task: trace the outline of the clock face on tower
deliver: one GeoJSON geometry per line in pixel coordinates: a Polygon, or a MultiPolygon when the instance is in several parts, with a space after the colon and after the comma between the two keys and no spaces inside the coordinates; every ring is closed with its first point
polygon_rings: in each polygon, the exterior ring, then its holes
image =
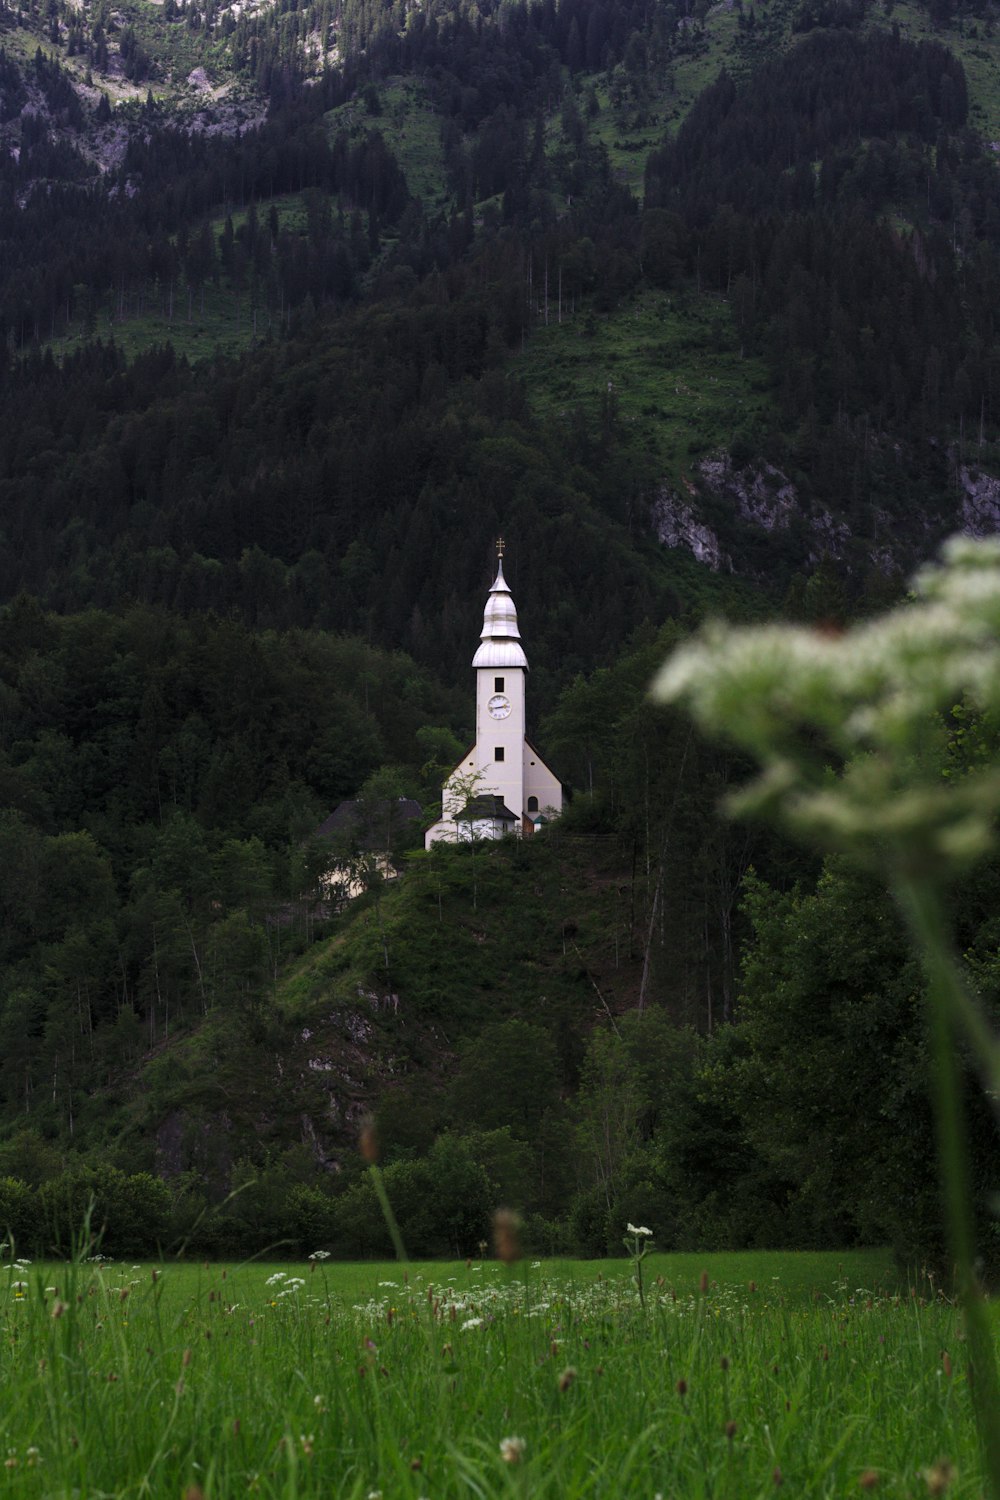
{"type": "Polygon", "coordinates": [[[489,699],[487,705],[488,712],[492,718],[499,720],[505,719],[511,712],[511,703],[505,695],[497,694],[489,699]]]}

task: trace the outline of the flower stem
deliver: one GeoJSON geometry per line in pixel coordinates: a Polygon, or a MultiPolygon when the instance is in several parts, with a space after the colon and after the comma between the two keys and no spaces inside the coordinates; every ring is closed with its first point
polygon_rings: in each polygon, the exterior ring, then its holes
{"type": "Polygon", "coordinates": [[[380,1170],[375,1163],[371,1163],[368,1168],[383,1215],[399,1262],[406,1263],[408,1259],[395,1216],[386,1191],[380,1170]]]}
{"type": "Polygon", "coordinates": [[[987,1493],[995,1500],[1000,1500],[1000,1394],[993,1341],[984,1299],[974,1269],[974,1232],[967,1134],[956,1049],[957,1026],[970,1005],[947,931],[939,897],[930,882],[901,875],[894,881],[895,893],[905,913],[920,952],[928,982],[927,1003],[933,1062],[933,1091],[938,1147],[938,1164],[945,1214],[948,1249],[954,1266],[957,1292],[965,1323],[969,1355],[969,1378],[974,1414],[986,1465],[987,1493]]]}

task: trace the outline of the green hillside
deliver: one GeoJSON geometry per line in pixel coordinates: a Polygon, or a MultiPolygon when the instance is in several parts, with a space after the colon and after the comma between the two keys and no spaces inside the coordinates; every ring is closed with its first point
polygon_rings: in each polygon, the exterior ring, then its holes
{"type": "Polygon", "coordinates": [[[766,366],[760,358],[742,354],[729,303],[723,298],[692,300],[666,291],[648,292],[610,312],[601,313],[588,306],[561,314],[556,295],[550,293],[548,323],[543,316],[514,367],[538,412],[563,421],[578,412],[594,427],[603,420],[609,406],[654,456],[662,477],[677,486],[689,483],[692,459],[732,445],[765,423],[771,412],[766,366]]]}
{"type": "MultiPolygon", "coordinates": [[[[935,1215],[913,1165],[930,1151],[912,968],[896,922],[872,887],[714,815],[745,766],[646,700],[649,680],[668,648],[708,614],[797,618],[829,630],[881,606],[951,529],[995,529],[1000,511],[1000,123],[991,17],[936,0],[931,10],[832,0],[652,9],[632,0],[397,10],[356,4],[245,8],[188,0],[114,10],[54,3],[45,11],[0,2],[0,857],[0,1177],[13,1207],[150,1173],[160,1236],[206,1253],[318,1235],[343,1254],[385,1251],[384,1228],[353,1151],[361,1118],[372,1111],[415,1251],[448,1250],[447,1226],[424,1210],[445,1183],[466,1184],[481,1209],[516,1200],[538,1248],[605,1252],[622,1217],[654,1218],[675,1245],[893,1243],[901,1256],[933,1244],[935,1215]],[[443,775],[473,731],[468,669],[500,533],[532,663],[529,731],[579,797],[562,824],[535,843],[399,856],[403,877],[336,914],[323,903],[315,829],[343,798],[415,798],[433,817],[443,775]],[[848,1132],[873,1188],[858,1191],[828,1140],[848,1132]],[[767,1089],[772,1065],[788,1084],[779,1124],[767,1089]],[[872,1053],[893,1059],[886,1091],[872,1053]]],[[[991,985],[989,876],[966,894],[964,944],[991,985]]]]}

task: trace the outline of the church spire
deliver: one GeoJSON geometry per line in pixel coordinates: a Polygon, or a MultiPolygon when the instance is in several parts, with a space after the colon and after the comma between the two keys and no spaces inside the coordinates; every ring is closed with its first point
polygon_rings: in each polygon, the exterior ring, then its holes
{"type": "Polygon", "coordinates": [[[515,605],[503,573],[504,542],[501,536],[497,542],[497,572],[485,607],[481,643],[474,656],[473,663],[474,668],[518,667],[527,669],[527,660],[521,644],[515,605]]]}

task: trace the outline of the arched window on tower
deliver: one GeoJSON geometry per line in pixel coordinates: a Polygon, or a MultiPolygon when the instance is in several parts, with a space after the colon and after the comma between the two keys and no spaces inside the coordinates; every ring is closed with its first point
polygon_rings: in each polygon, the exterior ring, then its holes
{"type": "Polygon", "coordinates": [[[538,798],[535,796],[530,796],[527,801],[527,810],[530,814],[538,811],[538,798]]]}

